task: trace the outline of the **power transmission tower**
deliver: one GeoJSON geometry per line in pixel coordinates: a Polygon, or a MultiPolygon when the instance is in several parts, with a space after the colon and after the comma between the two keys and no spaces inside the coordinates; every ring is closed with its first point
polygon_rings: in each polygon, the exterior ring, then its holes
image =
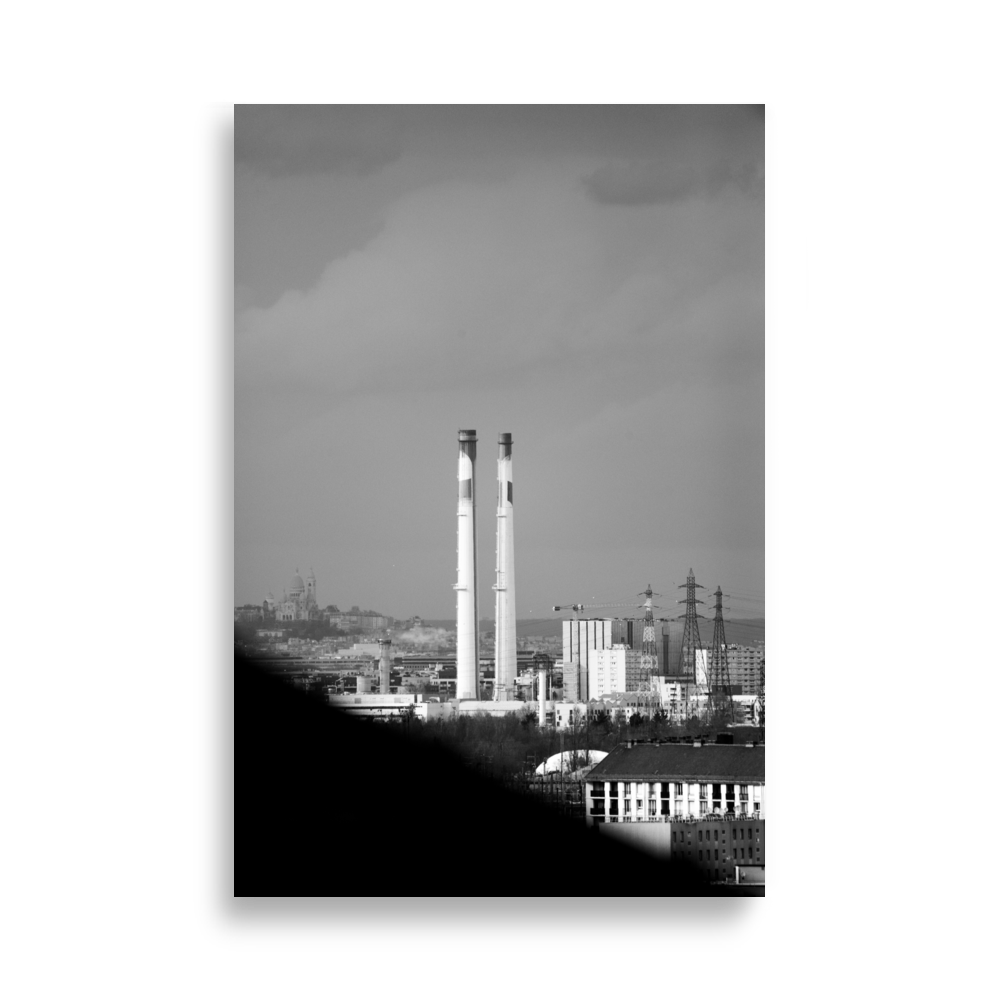
{"type": "Polygon", "coordinates": [[[764,741],[765,713],[765,694],[764,690],[765,680],[765,662],[763,657],[760,664],[758,697],[757,701],[758,705],[758,713],[759,725],[761,732],[761,740],[764,741]]]}
{"type": "Polygon", "coordinates": [[[695,607],[703,602],[696,598],[695,589],[705,589],[702,585],[698,585],[695,581],[693,569],[689,569],[686,585],[680,585],[679,589],[686,589],[687,595],[685,600],[676,602],[686,604],[683,634],[679,652],[678,673],[683,676],[689,677],[693,683],[697,684],[697,654],[701,647],[701,643],[697,620],[700,616],[695,607]]]}
{"type": "Polygon", "coordinates": [[[728,659],[722,612],[722,592],[720,586],[714,594],[716,601],[712,649],[708,673],[710,714],[715,715],[722,713],[728,714],[730,721],[734,721],[734,712],[731,693],[728,659]]]}
{"type": "Polygon", "coordinates": [[[654,623],[652,596],[662,596],[651,591],[651,585],[647,585],[647,589],[636,596],[645,596],[646,600],[644,605],[645,611],[643,622],[643,631],[641,647],[641,666],[645,677],[652,676],[656,668],[656,650],[655,627],[654,623]]]}

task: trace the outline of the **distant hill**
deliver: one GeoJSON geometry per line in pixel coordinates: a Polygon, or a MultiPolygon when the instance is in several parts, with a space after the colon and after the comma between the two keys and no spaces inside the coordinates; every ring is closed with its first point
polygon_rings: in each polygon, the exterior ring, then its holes
{"type": "MultiPolygon", "coordinates": [[[[517,619],[517,635],[523,637],[536,637],[561,636],[562,631],[561,619],[517,619]]],[[[424,619],[423,623],[425,627],[442,628],[449,630],[455,630],[455,619],[439,620],[432,620],[424,619]]],[[[480,633],[493,632],[496,623],[491,619],[480,621],[480,633]]]]}
{"type": "MultiPolygon", "coordinates": [[[[754,618],[752,619],[732,619],[725,622],[726,638],[728,643],[751,646],[756,641],[763,641],[765,637],[765,618],[754,618]]],[[[540,638],[562,636],[562,618],[517,619],[517,636],[522,637],[536,637],[540,638]]],[[[699,633],[703,646],[711,645],[713,631],[713,624],[711,618],[704,618],[699,621],[699,633]]],[[[456,627],[454,618],[444,620],[424,620],[424,626],[452,630],[456,627]]],[[[672,644],[680,641],[683,630],[683,621],[674,621],[670,623],[671,640],[672,644]]],[[[493,631],[495,623],[491,620],[480,620],[480,633],[493,631]]]]}
{"type": "MultiPolygon", "coordinates": [[[[755,641],[764,641],[765,618],[726,620],[725,627],[727,643],[751,646],[755,641]]],[[[517,624],[517,633],[519,637],[545,637],[562,635],[562,621],[567,619],[518,619],[517,624]]],[[[709,619],[699,621],[699,633],[703,646],[711,645],[713,633],[713,622],[709,619]]],[[[680,642],[683,632],[683,621],[674,621],[670,623],[671,644],[680,642]]],[[[492,630],[493,622],[480,626],[486,630],[492,630]]],[[[662,623],[657,622],[657,629],[662,628],[662,623]]]]}
{"type": "MultiPolygon", "coordinates": [[[[751,646],[758,641],[764,642],[765,636],[765,618],[755,618],[753,619],[734,619],[725,623],[726,638],[728,643],[751,646]]],[[[712,621],[700,623],[700,633],[705,643],[710,643],[712,638],[712,621]]]]}
{"type": "Polygon", "coordinates": [[[545,619],[533,618],[531,619],[518,619],[516,623],[517,635],[521,637],[562,637],[562,619],[545,619]]]}

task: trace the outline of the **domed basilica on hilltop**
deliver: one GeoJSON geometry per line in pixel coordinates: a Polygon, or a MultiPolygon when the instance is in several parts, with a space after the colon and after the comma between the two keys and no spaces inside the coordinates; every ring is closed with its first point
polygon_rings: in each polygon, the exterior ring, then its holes
{"type": "Polygon", "coordinates": [[[278,621],[298,621],[320,619],[320,611],[316,597],[316,580],[314,572],[310,569],[310,573],[304,582],[297,570],[281,600],[277,601],[270,592],[263,602],[263,618],[278,621]]]}

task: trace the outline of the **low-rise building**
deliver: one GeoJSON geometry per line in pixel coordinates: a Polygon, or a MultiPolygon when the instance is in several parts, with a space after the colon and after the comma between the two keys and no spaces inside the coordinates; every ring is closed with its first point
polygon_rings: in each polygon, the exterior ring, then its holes
{"type": "Polygon", "coordinates": [[[455,711],[451,703],[435,701],[425,701],[421,694],[338,694],[330,693],[328,699],[330,704],[354,716],[368,717],[383,720],[400,720],[408,716],[426,721],[438,718],[450,717],[455,711]]]}
{"type": "Polygon", "coordinates": [[[744,694],[734,694],[732,698],[734,709],[734,716],[737,723],[752,725],[759,725],[759,715],[760,707],[758,695],[744,694]]]}
{"type": "Polygon", "coordinates": [[[584,726],[586,724],[589,707],[587,703],[581,702],[559,701],[553,703],[554,719],[554,726],[559,729],[572,729],[584,726]]]}
{"type": "Polygon", "coordinates": [[[357,606],[353,606],[349,612],[341,612],[336,606],[329,606],[324,613],[330,625],[343,629],[361,629],[367,632],[380,632],[391,627],[394,620],[390,617],[371,610],[362,610],[357,606]]]}
{"type": "Polygon", "coordinates": [[[705,692],[690,680],[676,677],[651,677],[651,686],[658,699],[660,707],[670,722],[682,721],[704,708],[705,692]]]}
{"type": "Polygon", "coordinates": [[[679,857],[704,869],[712,879],[735,879],[737,866],[764,866],[765,797],[764,792],[764,745],[692,742],[632,742],[619,745],[587,775],[584,799],[586,822],[638,848],[663,857],[679,857]]]}
{"type": "Polygon", "coordinates": [[[454,702],[460,715],[468,715],[484,714],[496,717],[521,714],[533,711],[537,712],[538,707],[537,703],[514,700],[504,701],[482,700],[463,700],[454,702]]]}

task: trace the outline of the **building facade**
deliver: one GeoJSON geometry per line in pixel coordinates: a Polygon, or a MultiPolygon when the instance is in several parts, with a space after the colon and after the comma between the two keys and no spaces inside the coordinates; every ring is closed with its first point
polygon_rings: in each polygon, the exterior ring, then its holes
{"type": "Polygon", "coordinates": [[[632,650],[622,643],[608,648],[591,650],[589,657],[589,676],[588,680],[589,700],[604,698],[613,693],[635,692],[640,690],[643,684],[649,685],[650,679],[650,670],[642,668],[642,655],[640,650],[632,650]]]}
{"type": "Polygon", "coordinates": [[[760,672],[764,657],[764,645],[760,643],[751,647],[731,644],[725,647],[730,684],[734,693],[746,695],[758,695],[760,686],[760,672]]]}
{"type": "Polygon", "coordinates": [[[359,683],[367,678],[359,678],[358,694],[329,694],[328,699],[330,704],[353,716],[367,717],[385,721],[392,720],[401,720],[407,717],[416,718],[424,721],[451,716],[456,711],[451,704],[434,701],[426,701],[421,694],[375,694],[360,689],[371,685],[359,683]]]}
{"type": "Polygon", "coordinates": [[[619,745],[587,779],[588,822],[608,822],[665,821],[671,818],[698,819],[728,815],[764,818],[764,748],[762,744],[735,745],[702,743],[694,739],[691,743],[636,742],[619,745]]]}
{"type": "Polygon", "coordinates": [[[658,698],[659,706],[670,722],[680,722],[704,710],[706,699],[703,688],[699,691],[699,687],[689,680],[672,677],[654,677],[651,681],[651,685],[658,698]]]}
{"type": "MultiPolygon", "coordinates": [[[[632,649],[640,650],[643,642],[643,636],[646,623],[645,618],[615,618],[612,623],[612,645],[624,644],[632,649]]],[[[669,661],[670,639],[668,626],[663,625],[662,621],[654,625],[656,652],[656,664],[654,668],[654,674],[666,674],[669,661]]]]}
{"type": "Polygon", "coordinates": [[[679,857],[702,868],[711,879],[735,879],[737,866],[764,866],[765,806],[764,745],[703,744],[694,740],[690,743],[629,743],[618,746],[588,774],[585,785],[586,822],[626,842],[663,857],[679,857]]]}
{"type": "Polygon", "coordinates": [[[587,701],[596,696],[589,688],[590,678],[589,674],[590,660],[595,651],[611,648],[613,641],[613,619],[580,619],[563,621],[563,646],[562,667],[564,696],[571,701],[587,701]]]}
{"type": "Polygon", "coordinates": [[[357,605],[347,612],[340,611],[334,604],[324,610],[323,615],[330,625],[343,629],[353,628],[360,629],[366,632],[379,632],[390,628],[393,623],[392,618],[370,610],[362,611],[357,605]]]}

